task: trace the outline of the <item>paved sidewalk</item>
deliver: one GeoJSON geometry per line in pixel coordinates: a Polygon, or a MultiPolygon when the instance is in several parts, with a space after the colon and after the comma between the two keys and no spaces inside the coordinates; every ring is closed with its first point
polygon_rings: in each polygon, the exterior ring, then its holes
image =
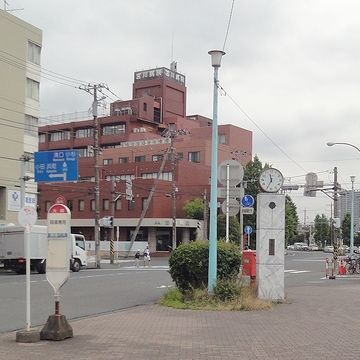
{"type": "Polygon", "coordinates": [[[299,359],[360,359],[359,333],[360,327],[360,279],[340,279],[338,280],[325,280],[316,284],[287,289],[288,304],[276,305],[271,311],[261,311],[241,312],[176,310],[155,305],[141,306],[109,314],[70,321],[75,337],[59,342],[47,341],[31,344],[15,343],[15,332],[0,335],[0,358],[8,360],[24,359],[29,360],[44,358],[48,360],[59,359],[95,360],[124,359],[144,360],[207,359],[284,359],[288,360],[299,359]]]}

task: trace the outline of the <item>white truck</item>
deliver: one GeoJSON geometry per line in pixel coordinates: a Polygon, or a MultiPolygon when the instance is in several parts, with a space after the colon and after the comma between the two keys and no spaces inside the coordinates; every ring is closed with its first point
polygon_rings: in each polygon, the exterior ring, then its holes
{"type": "MultiPolygon", "coordinates": [[[[19,274],[26,272],[26,256],[24,240],[25,236],[25,227],[10,226],[0,228],[0,261],[2,261],[4,265],[4,269],[10,269],[19,274]]],[[[31,227],[30,234],[30,269],[39,273],[46,273],[46,261],[48,245],[47,230],[47,226],[35,225],[31,227]]],[[[79,234],[71,234],[72,244],[72,248],[70,264],[70,269],[75,272],[77,272],[83,267],[87,265],[87,252],[85,246],[85,239],[83,235],[79,234]]]]}

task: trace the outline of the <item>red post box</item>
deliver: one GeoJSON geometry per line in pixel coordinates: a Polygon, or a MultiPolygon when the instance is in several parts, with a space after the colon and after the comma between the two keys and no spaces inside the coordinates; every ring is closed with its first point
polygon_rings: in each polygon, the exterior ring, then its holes
{"type": "Polygon", "coordinates": [[[250,276],[251,281],[250,282],[251,285],[254,285],[256,281],[256,251],[250,250],[244,250],[242,254],[242,274],[245,275],[250,276]]]}

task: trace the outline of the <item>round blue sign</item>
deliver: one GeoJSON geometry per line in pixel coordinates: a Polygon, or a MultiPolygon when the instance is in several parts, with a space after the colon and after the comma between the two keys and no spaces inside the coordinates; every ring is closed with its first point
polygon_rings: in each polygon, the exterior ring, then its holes
{"type": "Polygon", "coordinates": [[[244,227],[244,232],[248,235],[250,235],[251,234],[253,230],[252,227],[247,225],[247,226],[244,227]]]}
{"type": "Polygon", "coordinates": [[[254,198],[250,195],[244,195],[241,200],[241,202],[242,206],[247,207],[252,207],[254,204],[254,198]]]}

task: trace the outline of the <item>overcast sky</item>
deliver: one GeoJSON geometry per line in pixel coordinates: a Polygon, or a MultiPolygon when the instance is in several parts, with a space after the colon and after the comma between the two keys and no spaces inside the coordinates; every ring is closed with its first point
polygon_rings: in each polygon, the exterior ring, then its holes
{"type": "MultiPolygon", "coordinates": [[[[347,142],[360,147],[360,65],[360,1],[354,0],[235,0],[225,51],[219,74],[220,84],[228,94],[219,98],[219,124],[230,123],[253,131],[253,151],[261,160],[279,169],[294,184],[305,184],[305,173],[314,172],[327,184],[333,181],[332,169],[336,166],[340,183],[344,189],[351,189],[350,175],[356,175],[355,190],[360,186],[360,153],[351,147],[343,145],[328,147],[326,141],[347,142]]],[[[186,75],[187,89],[187,114],[200,114],[212,118],[212,80],[213,72],[208,51],[212,49],[222,49],[233,1],[229,0],[108,0],[104,1],[86,0],[8,0],[10,8],[25,8],[12,13],[43,30],[42,66],[46,70],[86,82],[105,82],[118,97],[125,100],[130,98],[134,71],[169,65],[172,59],[178,62],[178,71],[186,75]]],[[[80,82],[71,83],[60,77],[56,80],[73,86],[68,86],[43,78],[41,85],[41,107],[43,116],[87,110],[92,104],[90,95],[75,88],[80,82]]],[[[316,198],[305,198],[300,190],[289,194],[297,205],[300,221],[304,222],[305,208],[307,224],[317,213],[330,215],[332,199],[319,192],[316,198]]]]}

